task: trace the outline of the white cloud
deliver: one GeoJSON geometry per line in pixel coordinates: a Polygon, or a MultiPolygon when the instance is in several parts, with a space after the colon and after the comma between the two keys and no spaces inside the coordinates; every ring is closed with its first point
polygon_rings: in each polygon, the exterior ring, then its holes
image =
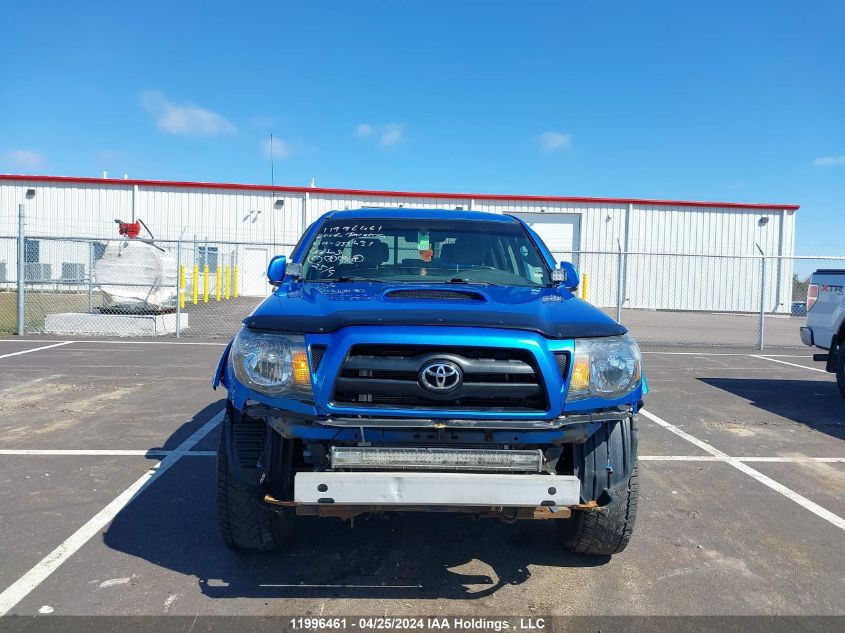
{"type": "Polygon", "coordinates": [[[572,139],[572,135],[553,131],[546,131],[536,137],[542,152],[551,152],[559,150],[568,149],[571,145],[572,139]]]}
{"type": "Polygon", "coordinates": [[[379,143],[385,147],[389,147],[397,144],[403,141],[406,127],[404,124],[392,122],[376,125],[365,123],[359,124],[356,128],[355,134],[360,138],[367,138],[377,135],[379,143]]]}
{"type": "MultiPolygon", "coordinates": [[[[284,159],[290,157],[292,153],[291,145],[287,142],[274,136],[272,144],[272,158],[277,158],[284,159]]],[[[267,159],[271,158],[271,146],[270,139],[268,138],[261,141],[260,146],[260,151],[262,156],[267,159]]]]}
{"type": "Polygon", "coordinates": [[[399,143],[403,140],[405,128],[404,124],[394,123],[387,123],[382,128],[380,138],[380,143],[385,146],[391,146],[399,143]]]}
{"type": "Polygon", "coordinates": [[[5,161],[19,167],[30,168],[34,168],[42,166],[45,161],[44,155],[34,151],[25,149],[13,149],[4,153],[3,157],[5,161]]]}
{"type": "Polygon", "coordinates": [[[841,155],[837,155],[816,158],[813,162],[814,165],[819,166],[830,166],[845,165],[845,154],[841,155]]]}
{"type": "Polygon", "coordinates": [[[171,102],[159,91],[143,91],[140,98],[142,106],[153,116],[158,127],[167,133],[190,136],[214,136],[235,133],[238,129],[222,115],[191,104],[175,104],[171,102]]]}

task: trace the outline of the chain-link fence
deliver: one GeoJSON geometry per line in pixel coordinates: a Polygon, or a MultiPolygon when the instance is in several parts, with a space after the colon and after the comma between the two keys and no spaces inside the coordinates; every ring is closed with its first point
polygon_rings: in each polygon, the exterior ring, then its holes
{"type": "Polygon", "coordinates": [[[179,241],[131,239],[59,238],[33,235],[21,244],[16,238],[0,238],[0,333],[45,334],[59,336],[195,336],[229,338],[239,329],[240,323],[271,291],[266,278],[268,261],[276,254],[290,254],[293,244],[179,241]],[[22,294],[23,322],[18,318],[20,289],[22,294]],[[18,269],[19,251],[23,253],[23,267],[18,269]]]}
{"type": "MultiPolygon", "coordinates": [[[[230,338],[242,321],[272,290],[266,280],[267,263],[276,254],[289,254],[294,244],[79,238],[28,236],[21,242],[17,237],[0,237],[0,333],[44,334],[58,336],[154,336],[230,338]],[[18,291],[23,288],[23,321],[18,318],[18,291]]],[[[643,345],[770,347],[800,346],[798,330],[806,315],[806,293],[811,273],[818,268],[845,268],[845,258],[694,255],[667,253],[584,252],[554,254],[577,263],[583,278],[577,294],[625,324],[643,345]]]]}
{"type": "Polygon", "coordinates": [[[624,324],[643,345],[770,347],[800,346],[799,329],[806,317],[806,294],[810,276],[819,268],[845,268],[845,257],[802,257],[740,256],[630,252],[583,252],[568,255],[578,261],[583,280],[577,293],[624,324]]]}

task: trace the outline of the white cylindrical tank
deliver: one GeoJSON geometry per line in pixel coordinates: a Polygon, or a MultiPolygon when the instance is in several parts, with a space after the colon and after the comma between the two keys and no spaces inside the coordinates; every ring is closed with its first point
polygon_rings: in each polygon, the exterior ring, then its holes
{"type": "Polygon", "coordinates": [[[94,265],[94,281],[106,297],[110,307],[121,307],[134,310],[145,309],[158,310],[175,307],[177,298],[177,272],[176,257],[174,253],[136,239],[109,242],[102,256],[94,265]]]}

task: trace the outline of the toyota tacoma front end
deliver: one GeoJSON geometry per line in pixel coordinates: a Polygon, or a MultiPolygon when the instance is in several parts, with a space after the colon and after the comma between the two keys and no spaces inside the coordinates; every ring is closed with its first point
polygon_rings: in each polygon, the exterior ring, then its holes
{"type": "Polygon", "coordinates": [[[282,543],[299,514],[352,518],[363,513],[391,511],[446,511],[505,519],[557,519],[564,545],[574,552],[609,555],[623,550],[631,535],[637,504],[637,436],[635,416],[646,391],[638,346],[622,326],[573,294],[579,277],[572,263],[557,265],[546,247],[526,224],[512,216],[469,212],[398,209],[368,209],[325,214],[307,230],[289,258],[276,257],[267,272],[277,290],[251,315],[224,353],[213,381],[229,391],[218,456],[218,506],[220,527],[226,544],[239,551],[268,550],[282,543]]]}

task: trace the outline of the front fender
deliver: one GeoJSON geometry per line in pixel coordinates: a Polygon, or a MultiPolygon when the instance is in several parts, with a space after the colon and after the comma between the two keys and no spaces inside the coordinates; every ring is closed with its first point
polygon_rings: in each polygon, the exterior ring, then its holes
{"type": "Polygon", "coordinates": [[[234,339],[232,339],[226,347],[219,361],[214,375],[212,381],[212,387],[215,391],[219,385],[222,384],[226,387],[229,387],[226,383],[225,374],[226,366],[234,339]]]}

